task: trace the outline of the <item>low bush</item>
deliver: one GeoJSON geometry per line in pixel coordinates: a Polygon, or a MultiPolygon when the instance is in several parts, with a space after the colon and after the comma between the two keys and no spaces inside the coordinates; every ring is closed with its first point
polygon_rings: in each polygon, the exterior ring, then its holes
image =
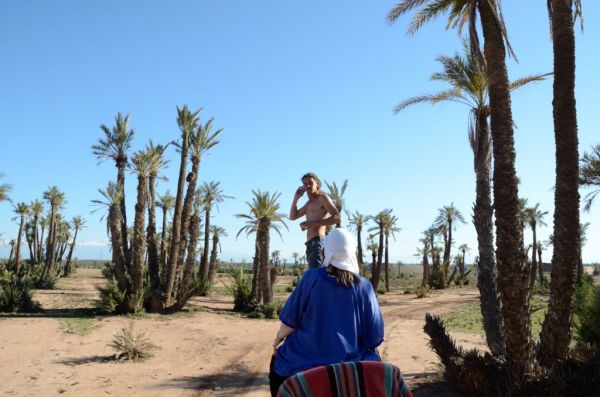
{"type": "Polygon", "coordinates": [[[109,345],[111,347],[116,350],[115,359],[125,359],[134,361],[146,359],[152,355],[152,351],[158,347],[145,337],[145,331],[135,333],[134,326],[134,322],[130,321],[126,327],[122,328],[120,333],[114,334],[113,339],[109,345]]]}
{"type": "Polygon", "coordinates": [[[427,297],[427,295],[429,291],[430,290],[426,287],[418,286],[420,287],[416,287],[414,290],[417,299],[418,298],[423,298],[427,297]]]}
{"type": "Polygon", "coordinates": [[[40,307],[39,303],[33,300],[30,292],[31,284],[31,280],[25,275],[18,276],[11,272],[7,271],[0,271],[0,312],[31,312],[38,311],[40,307]]]}
{"type": "Polygon", "coordinates": [[[575,332],[574,336],[577,342],[581,344],[586,344],[600,346],[600,286],[596,286],[592,277],[584,273],[580,284],[577,289],[575,299],[575,332]]]}
{"type": "Polygon", "coordinates": [[[229,286],[223,283],[228,291],[234,298],[234,312],[247,312],[252,311],[253,308],[251,302],[251,294],[252,282],[250,277],[245,272],[244,266],[240,266],[232,271],[233,286],[229,286]]]}

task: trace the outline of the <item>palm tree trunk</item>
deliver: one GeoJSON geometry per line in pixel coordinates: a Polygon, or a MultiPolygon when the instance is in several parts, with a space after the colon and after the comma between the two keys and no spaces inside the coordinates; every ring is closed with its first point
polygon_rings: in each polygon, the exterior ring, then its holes
{"type": "Polygon", "coordinates": [[[503,315],[506,346],[506,359],[518,378],[531,367],[532,349],[529,309],[527,302],[529,270],[523,251],[523,235],[519,220],[518,188],[515,167],[515,155],[509,84],[505,59],[506,51],[501,29],[496,18],[496,12],[489,1],[480,1],[479,6],[482,28],[485,40],[484,51],[489,90],[493,156],[494,160],[493,180],[494,192],[494,206],[496,215],[497,243],[496,257],[498,265],[498,283],[502,305],[501,310],[503,315]]]}
{"type": "Polygon", "coordinates": [[[377,254],[377,260],[373,267],[373,272],[371,282],[375,291],[378,291],[378,286],[380,278],[381,268],[383,256],[384,240],[384,236],[383,229],[382,225],[379,225],[380,230],[379,231],[379,242],[377,254]]]}
{"type": "Polygon", "coordinates": [[[211,252],[210,259],[208,274],[208,289],[212,286],[217,265],[217,260],[219,241],[219,237],[218,233],[214,233],[212,240],[212,248],[211,252]]]}
{"type": "Polygon", "coordinates": [[[163,209],[162,231],[161,234],[161,249],[160,247],[161,252],[160,265],[162,274],[166,279],[167,261],[167,226],[168,228],[167,215],[168,210],[165,206],[163,209]]]}
{"type": "Polygon", "coordinates": [[[574,87],[575,83],[575,38],[573,26],[572,1],[552,0],[552,32],[554,60],[553,111],[556,151],[556,169],[554,227],[554,245],[552,261],[551,286],[548,310],[543,324],[540,341],[540,359],[542,364],[549,365],[567,355],[571,333],[570,329],[572,313],[572,302],[575,289],[575,281],[577,265],[580,259],[579,182],[579,163],[576,108],[574,87]]]}
{"type": "Polygon", "coordinates": [[[168,261],[168,277],[165,295],[167,302],[169,306],[172,295],[178,270],[178,262],[177,264],[181,233],[182,211],[183,198],[185,182],[185,176],[187,160],[187,155],[189,144],[189,132],[185,131],[182,137],[180,168],[179,173],[178,184],[173,220],[170,249],[168,261]]]}
{"type": "Polygon", "coordinates": [[[423,251],[422,263],[423,269],[423,273],[422,278],[421,287],[425,288],[428,284],[429,280],[429,264],[428,260],[427,247],[426,248],[427,243],[426,242],[423,251]]]}
{"type": "Polygon", "coordinates": [[[538,260],[538,271],[540,282],[541,285],[545,285],[545,281],[543,273],[543,269],[542,252],[541,246],[538,244],[537,250],[538,260]]]}
{"type": "Polygon", "coordinates": [[[479,258],[478,265],[478,288],[480,292],[480,307],[487,344],[492,354],[497,357],[505,355],[505,344],[503,328],[503,320],[500,305],[500,299],[496,283],[497,274],[494,251],[493,212],[491,201],[490,170],[490,133],[488,125],[487,114],[483,111],[479,111],[477,117],[477,145],[475,153],[476,197],[474,208],[473,222],[477,233],[479,258]]]}
{"type": "Polygon", "coordinates": [[[262,303],[266,305],[271,303],[272,298],[272,294],[270,281],[269,258],[269,233],[270,225],[268,219],[260,218],[257,234],[259,237],[260,246],[259,261],[260,266],[259,281],[259,286],[262,297],[262,303]]]}
{"type": "Polygon", "coordinates": [[[258,282],[260,275],[260,250],[261,252],[259,241],[259,237],[257,232],[255,239],[255,253],[253,259],[253,275],[252,282],[251,295],[250,300],[252,305],[257,305],[260,300],[259,297],[259,282],[258,282]]]}
{"type": "Polygon", "coordinates": [[[76,242],[76,240],[78,233],[78,228],[75,228],[73,240],[70,246],[69,252],[67,256],[64,273],[64,276],[68,276],[72,272],[72,268],[71,264],[72,256],[76,242]]]}
{"type": "Polygon", "coordinates": [[[188,183],[182,211],[180,244],[178,256],[178,263],[183,264],[185,260],[185,254],[187,246],[189,243],[189,237],[188,233],[190,220],[192,211],[192,206],[196,196],[196,186],[198,177],[199,165],[199,158],[194,155],[191,159],[192,166],[191,170],[188,174],[186,180],[188,183]]]}
{"type": "Polygon", "coordinates": [[[389,235],[390,234],[386,233],[385,238],[385,253],[384,257],[385,263],[384,267],[385,275],[385,288],[386,292],[390,292],[389,281],[389,235]]]}
{"type": "Polygon", "coordinates": [[[48,228],[48,234],[46,248],[46,252],[45,265],[42,274],[41,279],[44,281],[48,279],[50,272],[51,267],[53,266],[54,250],[53,238],[53,234],[55,219],[55,210],[54,206],[51,206],[50,222],[48,228]]]}
{"type": "Polygon", "coordinates": [[[201,259],[199,271],[199,275],[201,282],[205,282],[207,280],[208,272],[208,259],[210,236],[210,211],[211,213],[210,203],[205,203],[205,213],[204,236],[204,242],[203,251],[201,255],[201,259]]]}
{"type": "Polygon", "coordinates": [[[530,273],[529,292],[530,293],[529,300],[530,302],[532,294],[535,286],[535,282],[537,275],[537,266],[538,266],[536,257],[537,245],[537,241],[536,228],[535,223],[532,227],[532,257],[530,273]]]}
{"type": "Polygon", "coordinates": [[[159,247],[158,249],[156,230],[156,214],[155,195],[156,175],[152,173],[148,178],[148,203],[147,207],[148,211],[148,223],[146,231],[148,263],[148,270],[152,289],[155,290],[159,288],[160,280],[159,247]]]}
{"type": "Polygon", "coordinates": [[[179,288],[176,295],[177,299],[175,305],[169,310],[176,311],[181,310],[187,302],[191,296],[189,289],[194,273],[194,267],[196,260],[196,251],[199,238],[200,228],[199,229],[200,221],[200,217],[199,212],[195,210],[190,219],[188,226],[189,242],[187,246],[187,253],[185,266],[179,288]]]}
{"type": "Polygon", "coordinates": [[[362,229],[361,227],[357,227],[357,251],[358,261],[359,265],[364,265],[363,260],[363,252],[361,240],[361,235],[362,229]]]}
{"type": "Polygon", "coordinates": [[[146,175],[138,175],[137,196],[137,201],[135,207],[135,214],[133,235],[132,254],[131,276],[132,280],[132,295],[137,295],[143,290],[144,272],[144,261],[146,249],[146,236],[144,232],[145,220],[145,213],[147,205],[147,193],[148,189],[146,175]]]}
{"type": "Polygon", "coordinates": [[[127,232],[128,227],[127,224],[126,203],[125,196],[125,169],[127,166],[127,161],[125,158],[125,161],[121,160],[117,160],[116,165],[118,170],[117,179],[117,186],[121,186],[121,194],[120,209],[121,213],[122,223],[121,229],[124,231],[121,236],[123,241],[122,243],[126,261],[125,263],[127,267],[129,274],[131,274],[131,254],[129,248],[127,232]]]}
{"type": "Polygon", "coordinates": [[[20,222],[17,239],[16,243],[14,268],[17,272],[18,273],[19,268],[20,256],[20,252],[21,244],[23,229],[25,221],[25,217],[22,215],[20,218],[20,222]]]}

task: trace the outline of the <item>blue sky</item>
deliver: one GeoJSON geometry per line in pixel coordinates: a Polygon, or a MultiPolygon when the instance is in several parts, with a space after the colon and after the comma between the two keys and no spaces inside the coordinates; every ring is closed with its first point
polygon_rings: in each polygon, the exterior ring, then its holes
{"type": "MultiPolygon", "coordinates": [[[[407,16],[392,27],[385,22],[385,14],[396,2],[333,1],[115,1],[92,2],[58,1],[4,1],[0,3],[0,137],[0,172],[5,174],[0,182],[14,185],[10,197],[16,202],[38,199],[49,186],[56,185],[67,195],[66,218],[81,214],[88,220],[75,255],[81,258],[110,258],[105,229],[99,213],[91,214],[90,200],[98,198],[97,190],[117,177],[113,163],[97,163],[89,148],[101,137],[100,123],[112,126],[116,112],[129,113],[135,135],[134,150],[143,148],[149,139],[161,144],[178,138],[176,106],[204,107],[203,120],[214,117],[216,128],[224,128],[220,144],[201,161],[200,180],[220,180],[225,194],[236,197],[221,204],[212,221],[226,229],[229,235],[222,243],[221,259],[251,260],[254,238],[234,237],[244,223],[232,215],[246,212],[252,189],[281,192],[281,212],[287,213],[301,174],[312,170],[328,182],[348,180],[346,208],[370,215],[392,207],[402,229],[391,246],[391,259],[413,262],[420,233],[432,223],[439,208],[452,202],[470,220],[474,198],[472,155],[466,139],[468,109],[452,104],[415,106],[394,117],[392,107],[407,97],[442,90],[444,86],[428,80],[440,68],[436,56],[451,55],[461,47],[456,32],[445,30],[445,19],[429,24],[414,36],[406,37],[407,16]]],[[[554,177],[554,140],[552,122],[552,80],[515,91],[512,101],[521,196],[549,211],[548,226],[538,231],[543,240],[551,233],[554,177]]],[[[508,61],[510,78],[552,71],[552,55],[545,1],[505,2],[504,13],[510,37],[520,62],[508,61]]],[[[577,34],[577,100],[581,151],[598,141],[597,97],[600,87],[595,68],[600,62],[597,45],[600,38],[599,3],[584,2],[585,32],[577,34]]],[[[292,252],[303,253],[304,234],[296,222],[288,221],[289,231],[283,230],[283,240],[273,235],[271,248],[281,250],[284,258],[291,258],[292,252]]],[[[581,218],[591,223],[583,253],[585,262],[600,261],[598,206],[581,218]]],[[[0,203],[1,258],[9,255],[6,243],[18,233],[10,202],[0,203]]],[[[167,155],[173,160],[164,173],[170,180],[159,185],[158,192],[175,191],[178,165],[177,154],[172,148],[167,155]]],[[[472,249],[468,259],[476,252],[476,233],[470,221],[456,230],[456,244],[467,243],[472,249]]],[[[129,175],[126,183],[129,213],[133,215],[135,176],[129,175]]]]}

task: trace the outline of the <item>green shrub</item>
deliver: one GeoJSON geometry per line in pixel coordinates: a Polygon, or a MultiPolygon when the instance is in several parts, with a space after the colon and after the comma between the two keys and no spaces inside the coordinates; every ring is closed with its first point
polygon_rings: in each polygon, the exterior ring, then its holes
{"type": "Polygon", "coordinates": [[[382,295],[386,293],[386,291],[385,286],[379,286],[377,292],[378,294],[382,295]]]}
{"type": "Polygon", "coordinates": [[[101,272],[102,272],[103,277],[110,280],[114,278],[116,276],[114,263],[110,262],[105,262],[101,272]]]}
{"type": "Polygon", "coordinates": [[[264,315],[266,319],[273,319],[277,318],[277,303],[269,303],[271,304],[261,305],[260,310],[264,315]]]}
{"type": "Polygon", "coordinates": [[[413,289],[409,287],[408,287],[406,288],[405,288],[403,292],[405,293],[403,294],[409,294],[413,293],[413,289]]]}
{"type": "Polygon", "coordinates": [[[416,287],[414,291],[416,295],[417,298],[422,298],[426,297],[428,292],[429,292],[428,288],[420,286],[418,287],[416,287]]]}
{"type": "Polygon", "coordinates": [[[253,308],[251,302],[251,294],[252,282],[250,277],[245,272],[244,266],[240,266],[232,271],[233,283],[233,287],[223,283],[228,291],[234,298],[234,312],[250,312],[253,308]]]}
{"type": "Polygon", "coordinates": [[[0,271],[0,312],[32,312],[40,309],[39,303],[33,300],[30,292],[31,282],[29,278],[26,275],[18,276],[11,272],[5,271],[0,271]]]}
{"type": "Polygon", "coordinates": [[[293,292],[294,288],[292,285],[290,285],[286,287],[286,292],[293,292]]]}
{"type": "Polygon", "coordinates": [[[575,326],[575,336],[576,341],[583,344],[600,345],[600,287],[595,285],[591,276],[584,274],[580,284],[577,289],[575,299],[575,313],[576,317],[575,326]]]}
{"type": "Polygon", "coordinates": [[[257,311],[252,311],[248,313],[247,317],[249,318],[258,319],[262,319],[266,318],[264,313],[260,311],[256,310],[257,311]]]}
{"type": "Polygon", "coordinates": [[[111,313],[118,311],[117,309],[125,307],[126,301],[126,291],[121,291],[118,287],[113,277],[107,283],[106,287],[98,287],[98,291],[100,292],[100,300],[98,303],[98,307],[103,310],[107,311],[111,313]]]}

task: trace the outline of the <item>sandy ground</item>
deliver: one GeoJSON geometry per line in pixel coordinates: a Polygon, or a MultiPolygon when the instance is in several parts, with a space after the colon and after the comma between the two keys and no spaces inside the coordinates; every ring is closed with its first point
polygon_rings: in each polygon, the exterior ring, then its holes
{"type": "MultiPolygon", "coordinates": [[[[243,318],[231,313],[232,297],[219,295],[195,299],[190,303],[191,311],[168,316],[150,315],[139,317],[106,316],[94,317],[92,330],[85,334],[68,332],[60,318],[87,315],[97,297],[95,286],[104,283],[99,270],[81,269],[72,277],[60,280],[56,290],[36,292],[34,296],[47,310],[43,315],[0,316],[0,396],[108,396],[268,396],[267,370],[272,351],[271,344],[279,324],[274,320],[260,320],[243,318]],[[113,360],[114,352],[108,345],[114,335],[130,322],[134,321],[135,331],[146,331],[146,337],[159,347],[151,358],[142,362],[121,362],[113,360]]],[[[380,350],[384,360],[398,365],[417,396],[453,396],[441,385],[430,380],[440,372],[437,356],[428,349],[426,336],[422,330],[425,312],[441,314],[454,310],[458,305],[479,299],[476,290],[455,290],[438,292],[425,299],[415,299],[413,295],[394,293],[383,295],[380,300],[385,322],[385,341],[380,350]]],[[[453,333],[462,346],[483,348],[482,338],[476,335],[453,333]]]]}

